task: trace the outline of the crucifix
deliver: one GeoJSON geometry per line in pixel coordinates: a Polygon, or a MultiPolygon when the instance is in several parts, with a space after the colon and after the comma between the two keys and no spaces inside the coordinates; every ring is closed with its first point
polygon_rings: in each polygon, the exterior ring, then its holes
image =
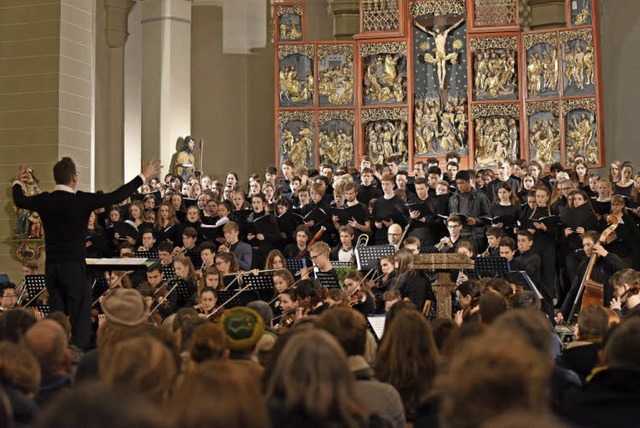
{"type": "Polygon", "coordinates": [[[424,58],[427,63],[435,64],[437,68],[438,81],[441,94],[441,98],[445,99],[444,94],[446,90],[446,66],[447,62],[456,63],[458,59],[458,53],[454,52],[446,53],[446,43],[449,33],[459,27],[464,21],[464,16],[457,21],[457,17],[449,17],[442,15],[437,15],[432,19],[413,20],[413,24],[419,29],[433,37],[435,42],[435,47],[433,55],[427,52],[424,54],[424,58]],[[429,30],[426,26],[431,26],[433,31],[429,30]],[[447,28],[448,24],[454,24],[452,25],[447,28]]]}

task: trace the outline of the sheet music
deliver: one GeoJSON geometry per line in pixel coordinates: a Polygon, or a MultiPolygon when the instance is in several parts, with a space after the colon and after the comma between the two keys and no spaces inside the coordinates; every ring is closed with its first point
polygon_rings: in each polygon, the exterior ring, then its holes
{"type": "Polygon", "coordinates": [[[370,325],[374,332],[374,333],[378,340],[380,340],[384,334],[384,330],[386,319],[386,315],[377,315],[373,316],[368,316],[367,318],[370,325]]]}
{"type": "Polygon", "coordinates": [[[86,258],[86,265],[93,265],[97,266],[104,265],[124,265],[122,266],[140,265],[146,263],[148,259],[146,258],[86,258]]]}

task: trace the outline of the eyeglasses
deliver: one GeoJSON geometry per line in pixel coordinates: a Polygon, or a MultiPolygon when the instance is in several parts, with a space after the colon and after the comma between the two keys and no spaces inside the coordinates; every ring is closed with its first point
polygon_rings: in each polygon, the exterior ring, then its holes
{"type": "Polygon", "coordinates": [[[321,254],[311,255],[310,256],[311,260],[314,260],[319,257],[325,254],[326,253],[319,253],[321,254]]]}

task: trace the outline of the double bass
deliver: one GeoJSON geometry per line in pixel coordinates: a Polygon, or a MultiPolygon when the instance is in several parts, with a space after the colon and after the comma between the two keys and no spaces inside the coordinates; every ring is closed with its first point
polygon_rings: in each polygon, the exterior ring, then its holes
{"type": "MultiPolygon", "coordinates": [[[[593,281],[590,277],[596,262],[598,255],[594,250],[591,255],[586,269],[582,279],[580,285],[577,295],[566,323],[570,323],[576,313],[578,305],[582,297],[582,308],[591,305],[604,306],[604,284],[593,281]]],[[[605,244],[608,239],[618,226],[618,217],[609,214],[607,221],[610,225],[603,231],[598,239],[598,244],[605,244]]]]}

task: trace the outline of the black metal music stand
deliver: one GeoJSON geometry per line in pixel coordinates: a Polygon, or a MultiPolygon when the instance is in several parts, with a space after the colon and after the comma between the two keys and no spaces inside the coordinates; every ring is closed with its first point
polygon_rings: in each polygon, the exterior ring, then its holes
{"type": "Polygon", "coordinates": [[[22,299],[27,301],[33,298],[38,294],[44,289],[46,285],[45,281],[45,277],[44,273],[39,275],[29,275],[25,276],[25,285],[28,295],[28,299],[22,299]]]}
{"type": "Polygon", "coordinates": [[[100,273],[99,273],[92,277],[92,293],[94,301],[99,297],[105,294],[110,287],[109,281],[100,273]]]}
{"type": "Polygon", "coordinates": [[[34,308],[41,312],[44,317],[46,318],[49,314],[51,312],[50,307],[51,306],[43,304],[41,305],[35,305],[34,308]]]}
{"type": "MultiPolygon", "coordinates": [[[[273,275],[248,275],[243,278],[245,283],[245,285],[250,284],[247,290],[254,291],[258,293],[259,299],[268,302],[270,301],[274,294],[274,290],[273,275]]],[[[238,289],[242,287],[237,287],[238,289]]]]}
{"type": "Polygon", "coordinates": [[[420,254],[430,254],[439,253],[439,251],[437,247],[433,246],[425,246],[420,248],[420,254]]]}
{"type": "Polygon", "coordinates": [[[331,261],[333,267],[350,267],[354,266],[353,263],[349,262],[335,261],[331,261]]]}
{"type": "Polygon", "coordinates": [[[332,272],[315,272],[315,276],[317,281],[324,287],[328,289],[335,288],[341,288],[337,278],[332,272]]]}
{"type": "Polygon", "coordinates": [[[490,277],[493,278],[506,274],[509,270],[509,264],[507,258],[492,256],[487,257],[477,257],[473,259],[475,262],[475,271],[478,278],[490,277]]]}
{"type": "Polygon", "coordinates": [[[172,279],[176,278],[176,274],[173,265],[166,265],[161,267],[161,268],[163,275],[163,279],[166,281],[172,280],[172,279]]]}
{"type": "Polygon", "coordinates": [[[157,251],[137,251],[134,253],[136,258],[140,258],[157,259],[159,258],[158,253],[157,251]]]}
{"type": "MultiPolygon", "coordinates": [[[[176,288],[174,292],[177,296],[177,307],[184,307],[189,301],[189,300],[195,292],[197,290],[190,289],[186,281],[181,279],[177,279],[177,284],[176,288]]],[[[168,288],[171,289],[171,287],[168,288]]]]}
{"type": "Polygon", "coordinates": [[[365,246],[356,248],[355,251],[357,266],[358,270],[364,271],[377,268],[380,259],[385,256],[392,255],[396,253],[395,247],[392,245],[380,245],[376,246],[365,246]]]}
{"type": "MultiPolygon", "coordinates": [[[[253,290],[245,290],[240,293],[232,299],[232,300],[225,304],[224,308],[228,309],[239,306],[245,306],[249,303],[256,300],[260,300],[259,296],[257,291],[253,290]]],[[[217,299],[221,304],[226,302],[234,296],[239,291],[235,290],[227,290],[223,291],[216,291],[217,299]]]]}
{"type": "Polygon", "coordinates": [[[300,271],[303,267],[303,260],[305,259],[290,258],[285,260],[285,266],[287,270],[288,270],[294,275],[300,271]]]}

